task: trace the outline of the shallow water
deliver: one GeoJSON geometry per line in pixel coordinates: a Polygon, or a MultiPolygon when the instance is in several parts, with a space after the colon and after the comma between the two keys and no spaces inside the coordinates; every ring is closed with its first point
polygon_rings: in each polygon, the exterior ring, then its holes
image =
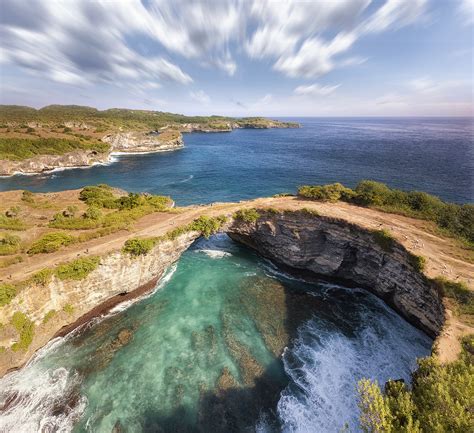
{"type": "Polygon", "coordinates": [[[285,192],[294,192],[299,185],[341,182],[353,188],[361,179],[372,179],[385,182],[394,187],[421,190],[435,194],[448,201],[463,202],[474,202],[474,120],[470,118],[304,118],[295,120],[302,124],[301,129],[239,130],[228,133],[196,133],[184,135],[185,148],[178,151],[153,154],[120,156],[112,165],[62,171],[34,176],[17,176],[0,179],[0,190],[27,189],[34,191],[54,191],[77,188],[92,184],[105,183],[131,191],[147,191],[153,193],[170,195],[181,205],[219,201],[234,201],[285,192]]]}
{"type": "Polygon", "coordinates": [[[351,289],[325,283],[311,284],[289,277],[250,251],[234,243],[225,234],[196,242],[166,274],[154,293],[128,308],[118,307],[115,312],[79,333],[53,342],[27,367],[2,379],[0,405],[8,406],[0,420],[0,430],[9,432],[52,431],[105,433],[116,432],[242,431],[329,432],[339,431],[346,422],[357,432],[356,382],[363,377],[377,379],[382,383],[390,378],[408,378],[417,358],[429,354],[432,341],[402,319],[375,297],[363,290],[351,289]]]}

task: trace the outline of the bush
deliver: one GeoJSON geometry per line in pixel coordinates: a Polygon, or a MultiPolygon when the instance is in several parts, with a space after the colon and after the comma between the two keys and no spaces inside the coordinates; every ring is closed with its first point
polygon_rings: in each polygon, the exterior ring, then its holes
{"type": "Polygon", "coordinates": [[[408,389],[404,383],[396,382],[388,382],[383,395],[378,385],[367,380],[360,381],[358,387],[360,396],[359,405],[361,413],[360,422],[363,431],[369,433],[423,433],[441,432],[462,433],[471,431],[474,424],[474,415],[471,409],[473,404],[474,388],[474,367],[469,357],[464,354],[459,360],[448,364],[440,364],[434,357],[430,357],[418,360],[418,370],[413,374],[412,389],[408,389]]]}
{"type": "Polygon", "coordinates": [[[76,238],[73,236],[63,232],[55,232],[53,233],[49,233],[44,235],[33,243],[27,252],[28,254],[32,255],[42,253],[49,253],[54,252],[60,249],[61,247],[66,246],[76,241],[76,238]]]}
{"type": "Polygon", "coordinates": [[[204,237],[208,238],[212,234],[216,233],[222,225],[226,220],[226,218],[222,216],[220,217],[209,217],[203,215],[198,218],[191,223],[188,229],[194,231],[199,231],[204,237]]]}
{"type": "Polygon", "coordinates": [[[469,289],[464,283],[451,281],[443,277],[438,277],[432,280],[432,281],[440,296],[445,296],[453,300],[456,304],[457,314],[466,315],[470,316],[474,315],[474,292],[469,289]]]}
{"type": "Polygon", "coordinates": [[[375,206],[380,206],[384,204],[386,199],[390,194],[391,191],[389,187],[382,183],[374,181],[367,180],[359,183],[355,189],[355,196],[353,197],[353,201],[358,204],[366,206],[372,205],[375,206]]]}
{"type": "Polygon", "coordinates": [[[93,206],[89,206],[85,213],[84,212],[83,216],[85,219],[98,220],[102,217],[102,213],[99,207],[92,205],[93,206]]]}
{"type": "Polygon", "coordinates": [[[409,260],[412,265],[415,269],[416,271],[421,272],[425,269],[426,263],[426,259],[425,257],[412,254],[409,255],[409,260]]]}
{"type": "Polygon", "coordinates": [[[50,269],[46,268],[43,269],[37,272],[31,277],[31,281],[36,284],[44,286],[49,282],[54,273],[54,271],[50,269]]]}
{"type": "Polygon", "coordinates": [[[351,189],[345,187],[339,183],[336,183],[327,185],[307,186],[303,186],[298,189],[298,195],[302,197],[323,201],[335,202],[341,199],[349,200],[353,197],[354,193],[351,189]]]}
{"type": "Polygon", "coordinates": [[[23,257],[19,255],[12,257],[8,257],[4,259],[0,260],[0,268],[5,268],[12,265],[23,262],[23,257]]]}
{"type": "Polygon", "coordinates": [[[233,216],[235,220],[241,220],[248,223],[253,223],[257,221],[260,217],[260,215],[256,209],[254,208],[250,208],[252,209],[242,209],[235,212],[233,216]]]}
{"type": "Polygon", "coordinates": [[[28,227],[27,226],[20,218],[10,218],[5,215],[0,215],[0,229],[9,230],[14,230],[19,231],[24,230],[28,227]]]}
{"type": "Polygon", "coordinates": [[[33,339],[34,335],[34,324],[24,313],[20,312],[15,312],[11,319],[11,323],[15,328],[19,334],[19,341],[15,343],[11,347],[13,351],[27,350],[31,343],[33,339]]]}
{"type": "Polygon", "coordinates": [[[56,276],[62,280],[81,280],[87,277],[88,274],[97,268],[100,262],[100,257],[96,256],[89,256],[91,257],[80,258],[64,264],[58,266],[55,272],[56,276]]]}
{"type": "Polygon", "coordinates": [[[151,238],[145,239],[132,238],[126,241],[122,250],[123,253],[129,254],[136,257],[142,255],[147,255],[155,245],[155,240],[151,238]]]}
{"type": "Polygon", "coordinates": [[[0,307],[2,307],[9,304],[14,297],[15,297],[17,293],[17,289],[14,285],[5,283],[0,283],[0,307]]]}
{"type": "Polygon", "coordinates": [[[31,191],[25,190],[24,190],[22,194],[21,200],[28,203],[33,203],[34,201],[34,195],[31,191]]]}
{"type": "Polygon", "coordinates": [[[20,248],[21,238],[18,236],[9,234],[5,234],[1,239],[0,237],[0,255],[4,255],[13,254],[17,252],[20,248]]]}
{"type": "Polygon", "coordinates": [[[393,249],[395,240],[389,231],[385,229],[381,230],[377,230],[372,232],[373,237],[375,242],[385,251],[390,253],[393,249]]]}
{"type": "Polygon", "coordinates": [[[87,186],[80,191],[79,198],[91,207],[93,205],[100,208],[108,208],[110,209],[117,208],[116,197],[114,196],[112,187],[104,184],[100,184],[96,186],[87,186]]]}
{"type": "Polygon", "coordinates": [[[64,304],[63,311],[70,315],[72,315],[74,312],[74,307],[70,304],[66,304],[65,306],[64,304]]]}

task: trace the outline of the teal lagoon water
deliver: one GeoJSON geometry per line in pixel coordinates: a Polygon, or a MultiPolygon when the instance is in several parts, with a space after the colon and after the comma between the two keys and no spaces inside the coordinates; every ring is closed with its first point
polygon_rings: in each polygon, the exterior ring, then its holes
{"type": "Polygon", "coordinates": [[[123,305],[79,331],[50,343],[28,366],[3,378],[0,382],[0,406],[4,407],[0,421],[0,432],[92,432],[96,433],[183,432],[336,432],[347,424],[357,432],[356,382],[363,377],[377,379],[381,383],[391,378],[409,380],[416,358],[429,355],[432,341],[367,292],[326,283],[307,283],[282,273],[272,264],[233,242],[225,234],[197,241],[166,274],[153,293],[131,305],[123,305]]]}
{"type": "Polygon", "coordinates": [[[25,189],[44,192],[78,188],[91,184],[106,183],[129,191],[171,195],[181,205],[219,201],[235,201],[286,192],[294,192],[299,185],[341,182],[353,188],[361,179],[374,179],[398,188],[422,190],[439,196],[444,200],[456,202],[474,202],[474,122],[472,118],[299,118],[294,120],[300,122],[302,127],[298,129],[236,130],[230,133],[193,133],[184,135],[185,148],[178,151],[154,154],[119,156],[111,165],[61,171],[33,176],[16,176],[0,179],[0,190],[25,189]]]}

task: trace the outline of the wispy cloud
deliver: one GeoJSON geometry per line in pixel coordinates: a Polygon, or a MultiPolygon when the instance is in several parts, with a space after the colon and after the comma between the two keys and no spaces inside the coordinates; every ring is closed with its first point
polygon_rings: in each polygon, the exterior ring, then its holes
{"type": "Polygon", "coordinates": [[[192,91],[190,92],[190,96],[193,100],[202,104],[209,104],[211,100],[209,96],[203,90],[200,90],[196,91],[192,91]]]}
{"type": "Polygon", "coordinates": [[[305,85],[299,86],[294,89],[294,93],[298,95],[324,96],[328,95],[334,92],[340,85],[340,84],[329,86],[322,86],[316,83],[306,86],[305,85]]]}

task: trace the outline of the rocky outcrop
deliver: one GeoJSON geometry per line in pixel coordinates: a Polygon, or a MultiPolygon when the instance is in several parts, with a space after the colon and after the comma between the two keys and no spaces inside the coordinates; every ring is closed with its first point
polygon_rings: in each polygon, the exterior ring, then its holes
{"type": "Polygon", "coordinates": [[[137,291],[144,293],[140,288],[145,287],[150,291],[166,268],[179,259],[181,255],[199,235],[199,232],[187,232],[174,240],[161,242],[146,255],[133,257],[118,251],[102,257],[99,266],[84,279],[63,281],[55,277],[45,285],[32,285],[24,289],[7,305],[2,308],[2,321],[4,325],[0,330],[0,345],[9,349],[0,352],[0,378],[9,370],[20,367],[40,348],[56,335],[69,331],[81,323],[85,323],[92,318],[103,313],[121,301],[127,300],[127,293],[132,295],[137,291]],[[27,351],[12,351],[10,347],[18,338],[16,330],[8,322],[16,311],[24,312],[35,325],[34,338],[27,351]],[[45,317],[52,311],[56,312],[51,319],[45,322],[45,317]]]}
{"type": "Polygon", "coordinates": [[[132,153],[139,152],[155,152],[175,150],[184,147],[184,145],[181,134],[177,132],[170,134],[168,133],[165,137],[161,134],[154,132],[145,133],[143,132],[133,132],[132,131],[106,135],[101,140],[110,144],[112,152],[128,152],[132,153]]]}
{"type": "Polygon", "coordinates": [[[94,151],[82,151],[78,150],[60,155],[39,155],[35,157],[19,161],[5,160],[0,160],[0,176],[8,176],[19,173],[28,174],[34,174],[61,168],[70,168],[91,166],[97,164],[106,163],[109,159],[109,153],[101,153],[94,151]]]}
{"type": "Polygon", "coordinates": [[[410,255],[403,246],[394,241],[389,252],[377,243],[372,232],[344,220],[320,216],[301,211],[280,213],[264,212],[256,222],[245,222],[237,219],[228,230],[230,237],[258,251],[261,255],[293,269],[308,272],[312,275],[334,279],[367,289],[385,301],[409,321],[433,337],[439,333],[444,321],[444,309],[439,295],[426,278],[413,267],[410,255]]]}

